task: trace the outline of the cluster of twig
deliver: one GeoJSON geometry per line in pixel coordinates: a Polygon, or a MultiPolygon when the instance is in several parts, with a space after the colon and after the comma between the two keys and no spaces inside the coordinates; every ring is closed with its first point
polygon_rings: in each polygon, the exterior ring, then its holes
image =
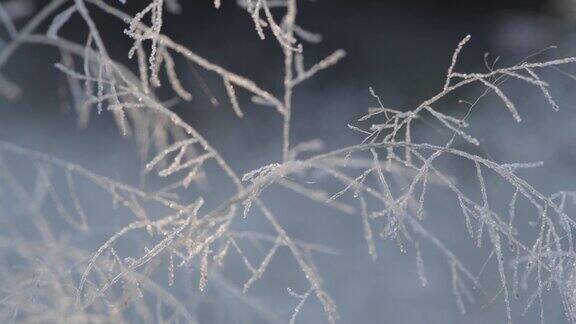
{"type": "MultiPolygon", "coordinates": [[[[465,300],[475,301],[469,286],[480,287],[478,278],[426,225],[426,197],[430,184],[448,189],[461,210],[470,236],[480,248],[487,240],[496,261],[509,323],[512,319],[510,300],[521,289],[535,289],[527,301],[527,309],[537,300],[542,310],[543,290],[556,285],[562,297],[567,319],[576,322],[576,279],[572,232],[576,224],[564,209],[572,193],[543,194],[517,175],[516,170],[535,167],[540,163],[500,163],[452,147],[457,138],[478,146],[479,141],[467,131],[467,115],[460,119],[441,111],[441,101],[460,88],[476,85],[486,89],[481,97],[494,93],[516,121],[521,122],[520,112],[500,86],[510,78],[537,87],[554,110],[559,109],[540,74],[541,69],[573,63],[575,58],[535,62],[524,61],[510,67],[494,68],[482,73],[455,73],[459,55],[471,37],[464,38],[457,46],[448,69],[444,86],[438,93],[409,110],[387,108],[371,89],[379,104],[349,128],[365,136],[360,144],[327,153],[318,153],[322,146],[316,141],[291,145],[290,136],[293,92],[297,85],[341,60],[346,53],[340,49],[306,69],[303,42],[317,43],[321,37],[297,25],[297,1],[253,0],[238,1],[254,23],[257,34],[264,40],[269,32],[280,47],[284,60],[283,93],[277,94],[202,57],[162,33],[165,6],[174,13],[181,9],[176,1],[153,0],[133,17],[102,0],[53,0],[18,30],[0,5],[0,18],[11,39],[0,55],[1,68],[19,46],[26,43],[48,45],[60,51],[62,60],[55,67],[67,77],[81,125],[88,123],[92,109],[111,112],[122,134],[135,136],[145,167],[143,172],[169,178],[172,184],[160,191],[149,193],[95,174],[70,163],[1,142],[0,155],[20,155],[32,161],[36,177],[32,192],[27,190],[2,159],[2,176],[30,215],[43,244],[52,246],[62,264],[73,264],[67,276],[53,273],[59,259],[31,266],[42,270],[42,276],[17,283],[8,281],[2,316],[34,320],[99,321],[123,319],[126,302],[131,302],[144,322],[169,312],[172,321],[196,322],[193,312],[152,279],[151,273],[165,265],[169,287],[175,283],[177,268],[198,268],[198,290],[203,291],[211,277],[221,281],[217,272],[231,252],[240,257],[249,276],[240,289],[224,284],[227,290],[246,292],[263,276],[280,248],[289,251],[308,284],[305,293],[287,292],[299,301],[289,322],[294,322],[305,302],[314,295],[322,305],[330,323],[339,318],[336,305],[324,287],[312,253],[334,253],[329,248],[293,239],[260,196],[271,186],[278,185],[343,213],[359,215],[369,255],[377,258],[376,236],[395,242],[403,253],[409,246],[415,250],[417,271],[422,285],[428,284],[421,247],[432,246],[444,255],[452,275],[452,288],[458,308],[465,313],[465,300]],[[179,80],[176,56],[221,77],[235,115],[244,117],[236,91],[247,91],[255,104],[272,107],[282,118],[282,158],[240,176],[201,133],[170,109],[170,104],[159,100],[153,92],[161,85],[160,70],[165,69],[170,88],[181,100],[192,101],[192,95],[179,80]],[[55,237],[48,218],[41,212],[44,204],[52,205],[62,221],[79,232],[90,233],[93,215],[85,210],[75,185],[79,177],[111,195],[111,205],[123,207],[134,219],[113,234],[93,253],[68,248],[55,237]],[[194,181],[205,177],[203,169],[206,163],[214,163],[227,177],[236,192],[211,210],[205,210],[202,197],[194,197],[189,204],[171,195],[176,190],[188,190],[194,181]],[[126,23],[124,33],[134,41],[128,55],[137,61],[136,73],[111,58],[92,14],[97,9],[126,23]],[[460,159],[474,166],[480,198],[469,197],[437,162],[442,155],[460,159]],[[519,198],[528,201],[539,216],[540,234],[531,242],[519,238],[514,209],[519,198]],[[430,116],[453,135],[445,144],[417,143],[412,137],[412,126],[425,115],[430,116]],[[489,172],[514,189],[506,214],[492,207],[485,178],[489,172]],[[273,234],[235,230],[232,222],[242,215],[249,222],[253,208],[273,227],[273,234]],[[83,45],[60,37],[60,32],[74,15],[81,17],[89,32],[83,45]],[[312,187],[307,179],[322,173],[341,184],[340,190],[329,191],[312,187]],[[137,255],[123,256],[116,247],[130,236],[140,237],[142,249],[137,255]],[[268,250],[257,263],[248,256],[242,241],[258,242],[268,250]],[[155,296],[158,307],[153,313],[145,300],[136,301],[131,297],[144,291],[155,296]],[[66,181],[66,199],[62,199],[55,180],[57,170],[66,181]],[[59,296],[39,302],[44,308],[32,307],[29,301],[34,296],[59,296]],[[38,27],[50,18],[51,23],[44,33],[38,27]],[[353,204],[341,198],[350,193],[355,199],[353,204]]],[[[36,263],[41,250],[32,243],[15,240],[10,246],[28,262],[36,263]]],[[[0,82],[3,94],[13,92],[9,81],[0,82]]],[[[262,313],[268,314],[258,303],[251,304],[262,313]]],[[[477,101],[469,105],[469,112],[477,101]]]]}

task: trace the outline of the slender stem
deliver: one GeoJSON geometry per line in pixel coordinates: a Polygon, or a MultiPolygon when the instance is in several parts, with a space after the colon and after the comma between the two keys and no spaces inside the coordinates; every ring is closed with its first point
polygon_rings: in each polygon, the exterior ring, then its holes
{"type": "MultiPolygon", "coordinates": [[[[285,45],[283,49],[284,53],[284,85],[285,89],[284,94],[283,128],[283,140],[282,149],[283,161],[287,161],[289,159],[290,137],[291,112],[292,106],[293,82],[293,50],[285,45]]],[[[294,27],[297,11],[296,0],[291,0],[287,2],[287,13],[285,17],[284,16],[286,29],[285,33],[288,39],[292,39],[294,35],[294,27]]]]}
{"type": "Polygon", "coordinates": [[[45,19],[58,9],[60,6],[68,0],[54,0],[42,8],[42,10],[35,15],[18,33],[10,43],[4,48],[0,54],[0,68],[4,66],[7,61],[20,45],[21,45],[23,38],[32,32],[41,24],[45,21],[45,19]]]}

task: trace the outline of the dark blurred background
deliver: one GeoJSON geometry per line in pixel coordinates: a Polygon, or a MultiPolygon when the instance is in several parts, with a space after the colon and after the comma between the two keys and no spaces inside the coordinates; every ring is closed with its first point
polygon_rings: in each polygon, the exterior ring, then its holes
{"type": "MultiPolygon", "coordinates": [[[[304,28],[323,35],[323,42],[317,45],[305,44],[305,64],[311,65],[338,48],[346,49],[347,56],[337,67],[324,72],[302,85],[296,95],[294,117],[302,128],[293,134],[297,142],[340,129],[375,103],[367,90],[371,85],[386,104],[399,109],[409,108],[431,95],[442,85],[445,72],[455,45],[467,34],[472,34],[472,40],[466,47],[458,67],[462,71],[477,71],[484,68],[483,55],[488,52],[492,60],[501,55],[500,63],[515,62],[550,45],[559,45],[558,55],[569,52],[570,40],[576,21],[576,3],[570,0],[524,1],[301,1],[298,22],[304,28]]],[[[281,56],[278,47],[269,37],[265,42],[259,39],[247,14],[240,10],[234,1],[224,1],[221,10],[214,9],[211,1],[182,1],[182,13],[178,15],[167,14],[162,31],[204,57],[273,90],[281,91],[281,56]]],[[[52,63],[60,59],[56,51],[38,46],[26,46],[17,52],[3,72],[26,91],[17,102],[2,102],[3,114],[0,136],[5,139],[23,140],[28,132],[13,132],[11,127],[29,128],[54,126],[53,132],[74,131],[74,117],[70,112],[65,78],[54,71],[52,63]],[[68,111],[68,120],[60,114],[54,114],[58,110],[68,111]]],[[[179,72],[185,85],[194,95],[194,101],[177,106],[177,111],[199,125],[209,125],[216,121],[237,123],[222,95],[224,91],[220,78],[178,60],[179,72]],[[221,102],[216,108],[210,102],[211,95],[221,102]]],[[[113,57],[132,66],[126,54],[132,43],[122,31],[125,27],[121,21],[94,13],[113,57]]],[[[276,118],[269,110],[250,106],[248,95],[240,94],[240,102],[246,109],[247,116],[258,120],[259,127],[237,128],[247,139],[274,131],[276,118]]],[[[64,36],[83,43],[86,30],[79,18],[75,17],[63,32],[64,36]]],[[[93,138],[96,133],[102,135],[101,128],[110,126],[110,117],[105,114],[94,119],[88,130],[78,135],[93,138]]],[[[118,6],[131,13],[139,12],[147,2],[133,0],[118,6]]],[[[279,138],[261,135],[261,149],[268,150],[266,144],[273,145],[279,138]]],[[[160,89],[162,99],[172,99],[173,93],[160,89]]],[[[38,7],[47,1],[20,0],[38,7]]],[[[340,144],[343,139],[337,133],[333,141],[340,144]]],[[[207,127],[206,132],[217,131],[207,127]]],[[[98,148],[83,148],[90,151],[98,148]]]]}

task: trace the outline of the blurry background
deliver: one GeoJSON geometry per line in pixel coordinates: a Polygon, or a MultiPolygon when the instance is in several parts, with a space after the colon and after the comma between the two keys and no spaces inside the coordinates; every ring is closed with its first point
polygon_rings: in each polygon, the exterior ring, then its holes
{"type": "MultiPolygon", "coordinates": [[[[551,45],[558,45],[538,58],[550,58],[576,55],[576,0],[463,1],[367,1],[319,0],[300,2],[298,21],[304,28],[323,35],[323,43],[305,45],[305,64],[310,65],[339,48],[346,49],[347,57],[339,64],[304,83],[295,91],[292,142],[321,138],[327,150],[357,143],[362,139],[345,127],[377,103],[367,90],[370,85],[386,105],[400,109],[412,108],[441,89],[450,58],[457,43],[469,33],[473,40],[465,47],[456,70],[462,73],[484,70],[484,54],[489,53],[489,62],[500,56],[500,65],[515,63],[551,45]]],[[[481,276],[487,294],[477,293],[477,303],[469,306],[466,316],[459,315],[451,290],[449,266],[433,249],[423,249],[429,285],[423,289],[419,284],[413,254],[402,255],[391,243],[378,243],[379,259],[371,263],[363,240],[360,220],[340,215],[273,191],[266,194],[293,237],[311,239],[339,249],[341,256],[321,256],[317,261],[327,289],[334,297],[340,309],[343,323],[504,323],[505,315],[502,298],[491,301],[500,288],[493,261],[490,270],[481,276]]],[[[52,67],[59,58],[57,51],[37,46],[24,46],[10,61],[3,73],[23,89],[23,95],[15,101],[0,99],[0,139],[57,156],[116,179],[137,185],[142,163],[138,161],[134,142],[121,137],[108,114],[94,115],[87,129],[78,129],[64,77],[52,67]]],[[[559,72],[548,72],[547,79],[561,108],[561,112],[553,113],[536,88],[512,82],[506,87],[524,118],[524,123],[516,124],[501,104],[491,98],[483,102],[470,118],[472,133],[483,141],[477,152],[502,162],[545,161],[544,168],[521,173],[546,194],[562,189],[576,191],[575,98],[576,82],[559,72]]],[[[248,96],[240,91],[239,98],[246,116],[240,120],[232,113],[220,79],[182,61],[176,61],[183,85],[195,96],[192,102],[175,105],[175,111],[200,130],[241,174],[276,160],[280,157],[280,119],[270,110],[251,104],[248,96]]],[[[166,15],[163,32],[203,56],[278,93],[282,88],[282,56],[275,41],[259,39],[247,14],[237,7],[234,1],[224,1],[221,10],[214,10],[210,0],[200,1],[182,1],[183,12],[179,15],[166,15]]],[[[431,206],[428,224],[433,231],[456,247],[455,252],[474,270],[479,270],[491,251],[475,249],[465,233],[463,220],[454,201],[443,202],[441,197],[431,206]]],[[[250,294],[261,297],[285,317],[292,307],[283,289],[289,284],[280,261],[250,294]]],[[[124,25],[105,16],[95,16],[113,57],[132,66],[126,55],[131,43],[123,33],[124,25]]],[[[200,318],[207,323],[234,323],[238,320],[259,321],[258,317],[242,317],[233,300],[228,306],[203,306],[200,318]]],[[[545,301],[547,323],[565,323],[558,297],[551,293],[545,301]]],[[[317,323],[325,320],[316,301],[307,303],[300,315],[300,323],[317,323]]],[[[517,323],[535,323],[539,321],[536,307],[521,317],[524,304],[521,299],[513,308],[517,323]]],[[[83,43],[86,29],[76,17],[62,34],[83,43]]],[[[422,123],[416,131],[418,139],[446,139],[450,136],[422,123]]],[[[139,11],[148,2],[128,0],[124,8],[131,13],[139,11]]],[[[482,88],[458,93],[458,99],[472,100],[480,95],[482,88]]],[[[472,168],[459,171],[463,185],[474,180],[472,168]]],[[[21,2],[38,7],[47,1],[11,0],[3,3],[21,2]]],[[[442,109],[457,114],[466,107],[455,104],[442,109]]],[[[160,98],[167,100],[174,96],[168,90],[159,90],[160,98]]],[[[218,196],[218,188],[213,186],[208,191],[218,196]]],[[[536,216],[526,213],[527,221],[536,216]]]]}

